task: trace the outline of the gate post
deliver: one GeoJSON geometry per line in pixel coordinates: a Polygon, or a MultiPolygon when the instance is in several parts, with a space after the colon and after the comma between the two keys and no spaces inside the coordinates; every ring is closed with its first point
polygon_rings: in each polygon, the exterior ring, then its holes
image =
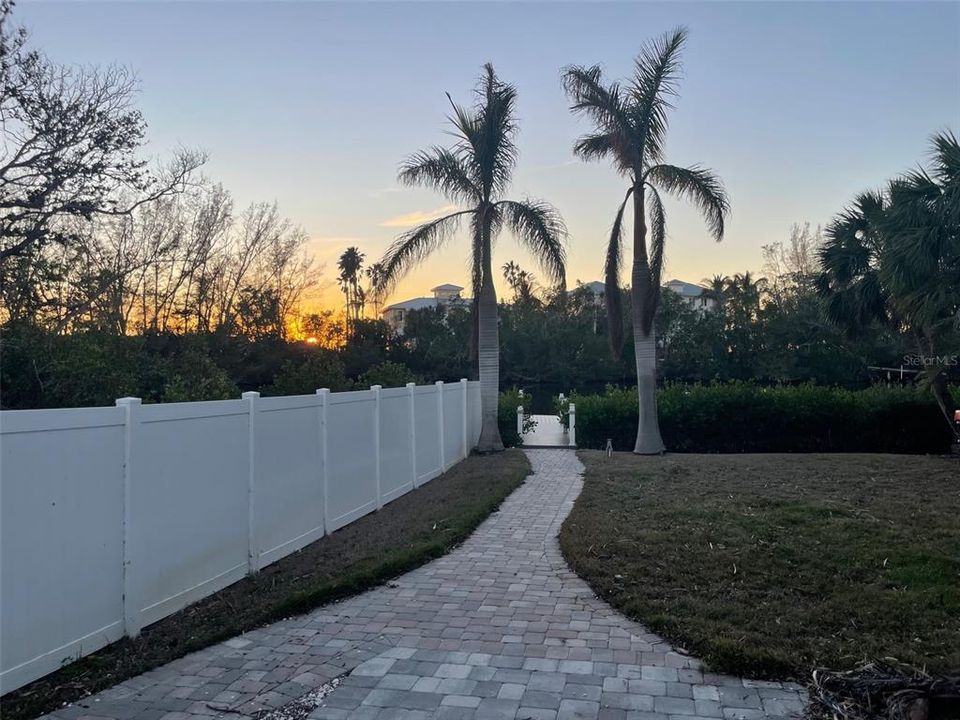
{"type": "Polygon", "coordinates": [[[522,405],[517,407],[517,431],[518,435],[522,438],[523,432],[523,425],[524,409],[522,405]]]}
{"type": "Polygon", "coordinates": [[[569,419],[568,442],[569,447],[576,447],[576,423],[575,404],[571,403],[569,406],[569,419]]]}

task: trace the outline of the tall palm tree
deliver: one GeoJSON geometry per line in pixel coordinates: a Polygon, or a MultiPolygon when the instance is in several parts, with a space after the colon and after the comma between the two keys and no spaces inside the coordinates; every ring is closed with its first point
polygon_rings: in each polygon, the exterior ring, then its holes
{"type": "Polygon", "coordinates": [[[365,299],[365,293],[360,285],[364,256],[357,247],[350,247],[343,252],[338,260],[338,268],[340,272],[338,276],[338,282],[345,298],[348,337],[353,335],[354,330],[361,316],[365,299]]]}
{"type": "Polygon", "coordinates": [[[728,200],[720,180],[713,172],[700,166],[680,167],[664,163],[664,145],[667,127],[667,113],[676,94],[680,71],[680,51],[687,33],[680,28],[644,45],[635,62],[634,76],[622,87],[620,83],[604,84],[599,66],[569,68],[564,75],[564,85],[575,113],[588,116],[597,128],[577,141],[573,151],[584,160],[611,158],[619,172],[629,180],[628,190],[616,214],[606,250],[605,279],[611,346],[617,356],[623,344],[619,280],[623,255],[622,224],[627,203],[633,198],[633,257],[631,277],[632,318],[638,385],[638,431],[634,453],[656,454],[664,451],[656,411],[656,364],[654,319],[660,296],[666,234],[666,220],[661,192],[691,200],[701,212],[714,238],[722,239],[728,200]]]}
{"type": "Polygon", "coordinates": [[[515,139],[517,128],[514,111],[516,92],[514,87],[499,80],[489,62],[484,67],[476,92],[475,104],[469,108],[457,105],[448,94],[453,112],[449,118],[456,140],[451,148],[434,147],[411,156],[402,164],[398,179],[402,184],[426,186],[437,190],[462,209],[414,228],[395,239],[382,260],[383,278],[379,289],[382,293],[412,267],[423,260],[452,236],[465,219],[470,223],[472,283],[478,318],[478,349],[481,390],[482,428],[477,450],[481,452],[499,451],[504,448],[497,425],[497,409],[499,386],[499,352],[498,311],[492,260],[493,243],[502,228],[507,227],[520,242],[538,258],[550,279],[562,287],[565,282],[565,227],[558,213],[546,202],[528,199],[520,201],[504,199],[517,158],[515,139]]]}
{"type": "Polygon", "coordinates": [[[376,288],[382,284],[383,268],[381,263],[375,262],[369,266],[365,272],[369,281],[370,296],[374,306],[374,310],[377,319],[380,319],[380,314],[382,303],[382,298],[377,295],[376,288]]]}

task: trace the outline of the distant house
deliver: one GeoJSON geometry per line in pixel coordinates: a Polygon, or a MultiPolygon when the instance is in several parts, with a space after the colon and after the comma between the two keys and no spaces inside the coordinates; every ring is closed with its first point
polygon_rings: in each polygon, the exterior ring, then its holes
{"type": "MultiPolygon", "coordinates": [[[[704,287],[679,280],[670,280],[662,287],[679,295],[691,307],[705,311],[714,309],[718,306],[716,301],[704,287]]],[[[597,304],[602,304],[605,293],[605,284],[600,281],[585,282],[581,287],[591,292],[597,304]]]]}
{"type": "Polygon", "coordinates": [[[600,281],[591,281],[581,285],[582,288],[589,291],[594,297],[594,302],[597,304],[601,304],[605,296],[605,284],[600,281]]]}
{"type": "Polygon", "coordinates": [[[690,307],[704,311],[711,311],[717,308],[717,302],[715,298],[711,296],[708,290],[701,286],[675,279],[667,282],[663,287],[679,295],[690,307]]]}
{"type": "Polygon", "coordinates": [[[384,308],[381,313],[381,317],[391,328],[395,332],[402,334],[408,313],[414,310],[454,304],[465,305],[469,303],[470,299],[461,297],[462,287],[454,284],[442,284],[431,289],[433,297],[420,297],[392,304],[384,308]]]}

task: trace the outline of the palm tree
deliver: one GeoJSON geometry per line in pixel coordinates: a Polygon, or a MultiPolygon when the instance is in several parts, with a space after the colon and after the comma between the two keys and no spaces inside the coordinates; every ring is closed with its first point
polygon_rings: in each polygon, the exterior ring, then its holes
{"type": "Polygon", "coordinates": [[[739,311],[749,320],[754,320],[760,312],[762,301],[768,285],[766,278],[754,276],[753,272],[747,271],[743,273],[736,273],[728,282],[726,290],[727,295],[734,303],[739,311]]]}
{"type": "Polygon", "coordinates": [[[382,302],[382,298],[377,295],[376,290],[382,283],[383,273],[383,267],[381,263],[377,262],[370,265],[365,272],[369,281],[369,294],[372,300],[376,316],[379,320],[382,302]]]}
{"type": "Polygon", "coordinates": [[[717,304],[718,309],[722,310],[723,308],[731,278],[727,276],[719,275],[713,275],[712,277],[703,279],[701,283],[706,289],[706,293],[707,297],[712,298],[717,304]]]}
{"type": "Polygon", "coordinates": [[[509,286],[514,294],[514,302],[518,303],[522,302],[526,303],[533,299],[534,288],[536,280],[534,274],[522,269],[515,261],[509,261],[502,266],[503,276],[509,286]]]}
{"type": "Polygon", "coordinates": [[[356,247],[350,247],[341,254],[338,263],[338,268],[341,272],[338,276],[338,282],[345,297],[347,324],[347,334],[350,338],[361,316],[365,299],[365,293],[360,285],[364,256],[356,247]]]}
{"type": "Polygon", "coordinates": [[[631,277],[632,318],[638,385],[639,424],[634,453],[656,454],[664,451],[656,411],[656,368],[654,319],[659,300],[666,234],[666,220],[661,192],[691,200],[701,212],[714,238],[721,240],[729,204],[721,182],[713,172],[700,166],[680,167],[664,163],[664,144],[671,101],[676,96],[680,69],[680,51],[687,33],[681,27],[645,45],[636,59],[634,75],[623,88],[620,83],[604,84],[599,66],[569,68],[564,75],[564,84],[574,112],[588,116],[596,126],[595,132],[579,138],[573,151],[584,160],[611,158],[619,172],[629,180],[628,190],[616,214],[606,250],[605,279],[611,346],[617,356],[623,344],[619,279],[623,255],[622,224],[627,202],[633,198],[633,257],[631,277]]]}
{"type": "Polygon", "coordinates": [[[422,261],[454,234],[464,220],[470,222],[472,283],[478,319],[478,348],[481,391],[482,427],[477,449],[481,453],[498,451],[504,448],[497,425],[497,409],[499,386],[499,352],[498,311],[492,260],[493,244],[501,228],[507,227],[522,244],[538,258],[551,280],[561,286],[565,285],[565,227],[559,215],[551,205],[539,200],[504,200],[517,158],[517,149],[514,141],[517,130],[514,109],[516,94],[514,87],[499,80],[489,62],[484,66],[473,107],[467,108],[458,105],[448,96],[453,110],[450,120],[456,140],[452,148],[434,147],[411,156],[402,164],[398,179],[404,185],[421,185],[435,189],[464,209],[425,223],[403,234],[393,242],[382,260],[384,276],[378,290],[382,293],[412,267],[422,261]]]}
{"type": "Polygon", "coordinates": [[[960,352],[960,142],[952,132],[944,131],[933,136],[931,170],[917,169],[890,181],[884,190],[861,193],[825,230],[826,241],[820,251],[821,272],[816,284],[831,319],[857,334],[879,324],[908,333],[914,339],[923,370],[920,378],[931,388],[937,403],[958,444],[960,435],[953,422],[955,405],[948,388],[949,376],[960,352]]]}

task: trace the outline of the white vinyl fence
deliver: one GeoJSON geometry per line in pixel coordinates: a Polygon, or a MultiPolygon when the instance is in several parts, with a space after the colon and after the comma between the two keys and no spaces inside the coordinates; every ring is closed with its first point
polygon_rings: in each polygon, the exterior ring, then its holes
{"type": "Polygon", "coordinates": [[[319,389],[315,395],[270,397],[248,392],[237,400],[145,405],[135,398],[118,399],[116,407],[0,412],[0,694],[6,693],[164,617],[380,507],[440,474],[467,455],[480,436],[480,384],[463,380],[458,383],[335,393],[319,389]]]}

